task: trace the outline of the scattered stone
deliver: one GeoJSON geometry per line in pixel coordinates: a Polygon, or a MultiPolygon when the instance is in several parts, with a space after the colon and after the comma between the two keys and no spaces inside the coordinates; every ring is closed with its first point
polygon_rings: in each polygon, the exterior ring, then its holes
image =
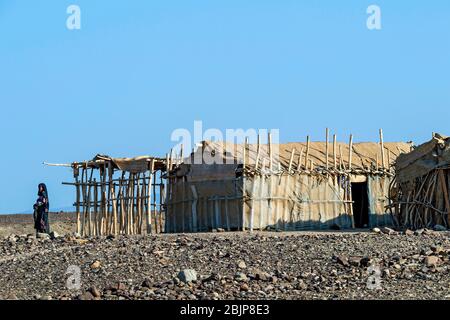
{"type": "Polygon", "coordinates": [[[372,229],[372,232],[377,233],[381,233],[381,229],[377,227],[376,227],[372,229]]]}
{"type": "Polygon", "coordinates": [[[407,228],[404,232],[405,235],[410,236],[414,235],[414,232],[412,230],[408,229],[407,228]]]}
{"type": "Polygon", "coordinates": [[[88,291],[86,291],[86,292],[78,296],[78,300],[94,300],[94,297],[92,293],[88,291]]]}
{"type": "Polygon", "coordinates": [[[438,264],[440,260],[439,257],[435,256],[427,256],[424,261],[426,266],[429,267],[434,267],[438,264]]]}
{"type": "Polygon", "coordinates": [[[447,228],[446,227],[439,224],[436,224],[433,229],[436,231],[447,231],[447,228]]]}
{"type": "Polygon", "coordinates": [[[178,273],[177,278],[181,281],[185,283],[189,283],[197,280],[197,274],[195,270],[191,269],[184,269],[178,273]]]}
{"type": "Polygon", "coordinates": [[[102,266],[101,265],[100,261],[97,260],[93,262],[90,266],[91,269],[98,269],[102,266]]]}
{"type": "Polygon", "coordinates": [[[50,239],[50,235],[46,233],[37,233],[36,237],[39,239],[50,239]]]}
{"type": "Polygon", "coordinates": [[[255,270],[255,279],[261,281],[267,281],[270,277],[270,275],[266,272],[259,270],[255,270]]]}
{"type": "Polygon", "coordinates": [[[349,262],[347,257],[343,256],[336,256],[335,258],[337,262],[338,263],[344,266],[349,266],[349,262]]]}
{"type": "Polygon", "coordinates": [[[99,298],[101,297],[101,293],[99,289],[98,289],[94,286],[90,288],[89,291],[92,294],[94,298],[99,298]]]}
{"type": "Polygon", "coordinates": [[[59,238],[60,236],[56,231],[52,231],[49,235],[52,240],[59,238]]]}
{"type": "Polygon", "coordinates": [[[383,227],[381,230],[382,233],[386,234],[391,235],[396,233],[396,231],[388,227],[383,227]]]}
{"type": "Polygon", "coordinates": [[[237,268],[244,269],[247,267],[245,262],[242,260],[240,260],[237,265],[239,267],[237,268]]]}
{"type": "Polygon", "coordinates": [[[235,275],[234,279],[239,282],[243,282],[248,280],[247,276],[245,276],[247,275],[241,272],[237,272],[235,275]]]}
{"type": "Polygon", "coordinates": [[[439,254],[445,252],[444,248],[442,246],[438,246],[434,245],[430,247],[431,251],[436,254],[439,254]]]}
{"type": "Polygon", "coordinates": [[[362,259],[361,257],[351,257],[348,259],[348,263],[353,266],[359,267],[360,265],[360,263],[362,259]]]}
{"type": "Polygon", "coordinates": [[[364,257],[360,259],[360,265],[363,267],[369,267],[372,261],[369,257],[364,257]]]}
{"type": "Polygon", "coordinates": [[[308,287],[306,283],[302,280],[300,279],[297,284],[296,287],[297,290],[306,290],[308,287]]]}
{"type": "Polygon", "coordinates": [[[415,231],[414,234],[417,235],[422,235],[425,231],[425,229],[419,229],[415,231]]]}
{"type": "Polygon", "coordinates": [[[147,288],[152,288],[152,285],[149,279],[145,279],[142,284],[141,286],[147,288]]]}
{"type": "Polygon", "coordinates": [[[249,291],[249,287],[247,283],[242,283],[240,287],[241,291],[249,291]]]}
{"type": "Polygon", "coordinates": [[[217,232],[225,232],[225,229],[221,228],[217,228],[217,232]]]}

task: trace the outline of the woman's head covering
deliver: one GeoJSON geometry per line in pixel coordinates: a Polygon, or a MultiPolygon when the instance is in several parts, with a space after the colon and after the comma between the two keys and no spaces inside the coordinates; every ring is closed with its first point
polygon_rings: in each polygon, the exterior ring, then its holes
{"type": "Polygon", "coordinates": [[[49,198],[46,185],[44,183],[40,183],[38,186],[38,196],[46,198],[45,205],[47,210],[48,208],[49,210],[49,198]],[[41,191],[41,189],[42,187],[43,191],[41,191]]]}
{"type": "Polygon", "coordinates": [[[43,195],[48,198],[48,194],[46,185],[44,184],[46,183],[40,183],[38,186],[38,195],[41,196],[43,195]],[[44,190],[42,191],[41,192],[41,187],[44,190]]]}

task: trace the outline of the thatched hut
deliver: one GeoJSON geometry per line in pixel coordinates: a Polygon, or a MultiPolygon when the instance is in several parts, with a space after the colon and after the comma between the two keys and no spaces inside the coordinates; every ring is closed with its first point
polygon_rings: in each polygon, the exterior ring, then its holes
{"type": "Polygon", "coordinates": [[[396,224],[403,227],[416,229],[426,227],[433,227],[437,225],[448,227],[450,226],[450,196],[449,192],[450,184],[450,138],[439,134],[433,134],[433,138],[429,141],[417,147],[409,153],[400,155],[397,159],[395,164],[396,172],[396,177],[390,192],[391,205],[389,206],[393,209],[396,224]]]}
{"type": "Polygon", "coordinates": [[[386,210],[389,187],[394,175],[392,164],[401,153],[409,152],[411,147],[409,143],[384,143],[381,137],[380,142],[354,143],[351,136],[348,143],[337,143],[335,135],[329,144],[328,132],[326,142],[313,142],[297,143],[271,144],[269,136],[268,144],[238,144],[219,142],[204,141],[200,147],[181,163],[169,165],[166,200],[166,232],[185,232],[208,231],[213,229],[236,230],[265,230],[269,229],[294,230],[371,227],[392,224],[391,216],[386,210]],[[209,158],[206,162],[205,155],[209,158]]]}

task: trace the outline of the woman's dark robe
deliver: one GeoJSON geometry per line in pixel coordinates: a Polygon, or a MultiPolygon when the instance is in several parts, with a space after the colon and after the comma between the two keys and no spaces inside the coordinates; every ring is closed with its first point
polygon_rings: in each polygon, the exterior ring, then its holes
{"type": "Polygon", "coordinates": [[[45,184],[40,184],[39,187],[38,198],[34,206],[34,227],[38,233],[50,233],[49,223],[48,218],[49,204],[47,190],[45,184]],[[43,191],[40,191],[41,187],[43,188],[43,191]]]}

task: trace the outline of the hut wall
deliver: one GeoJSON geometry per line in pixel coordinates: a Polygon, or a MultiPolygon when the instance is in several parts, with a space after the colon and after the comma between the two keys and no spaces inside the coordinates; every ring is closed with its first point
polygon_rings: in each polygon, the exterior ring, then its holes
{"type": "Polygon", "coordinates": [[[388,200],[389,188],[392,178],[385,176],[372,175],[367,178],[368,183],[369,203],[369,227],[393,225],[392,215],[385,209],[388,204],[388,200]]]}
{"type": "MultiPolygon", "coordinates": [[[[268,228],[290,231],[301,230],[314,230],[329,229],[334,223],[345,229],[352,228],[351,181],[356,182],[367,181],[369,206],[369,227],[388,225],[392,225],[392,218],[386,211],[387,195],[391,178],[386,176],[346,176],[298,174],[294,175],[282,174],[248,176],[244,178],[236,176],[235,171],[225,169],[220,175],[196,174],[192,173],[171,180],[168,187],[166,232],[200,232],[220,228],[227,230],[264,230],[268,228]]],[[[195,171],[199,174],[199,168],[195,171]]]]}
{"type": "Polygon", "coordinates": [[[249,177],[245,184],[246,190],[246,200],[244,219],[244,228],[249,229],[257,229],[262,230],[268,227],[287,230],[327,229],[335,223],[344,228],[351,228],[352,220],[349,214],[349,206],[346,192],[342,185],[345,181],[336,177],[315,176],[306,174],[294,175],[277,175],[249,177]]]}
{"type": "Polygon", "coordinates": [[[235,168],[224,165],[219,168],[209,165],[193,165],[191,170],[188,174],[171,180],[168,187],[166,232],[195,232],[210,231],[213,229],[222,228],[226,230],[236,230],[240,228],[242,224],[242,207],[243,181],[242,177],[236,177],[235,168]]]}

